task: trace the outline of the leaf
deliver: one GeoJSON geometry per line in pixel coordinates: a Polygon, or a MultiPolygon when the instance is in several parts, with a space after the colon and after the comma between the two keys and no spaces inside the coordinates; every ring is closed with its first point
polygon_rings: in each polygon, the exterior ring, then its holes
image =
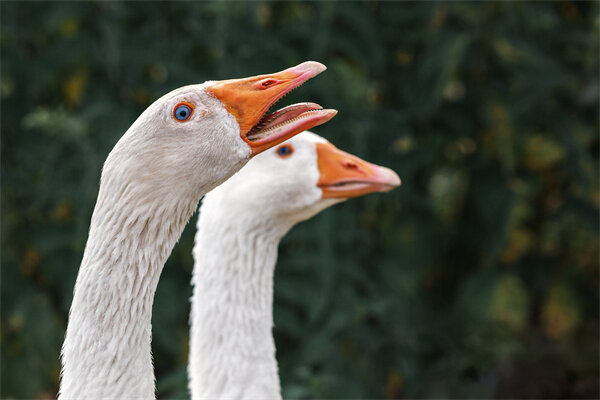
{"type": "Polygon", "coordinates": [[[525,164],[532,169],[540,171],[546,170],[563,161],[565,157],[565,150],[560,145],[550,138],[540,134],[530,137],[526,145],[524,157],[525,164]]]}

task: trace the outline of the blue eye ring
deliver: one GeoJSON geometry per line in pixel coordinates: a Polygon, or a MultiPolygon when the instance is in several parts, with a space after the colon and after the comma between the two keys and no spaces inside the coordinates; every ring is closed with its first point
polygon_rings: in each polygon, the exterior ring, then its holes
{"type": "Polygon", "coordinates": [[[194,109],[194,105],[187,102],[180,102],[174,107],[172,115],[175,120],[179,122],[184,122],[188,121],[191,117],[193,113],[194,109]]]}
{"type": "Polygon", "coordinates": [[[288,144],[284,144],[284,145],[279,146],[276,151],[279,156],[283,158],[288,157],[292,154],[294,150],[292,146],[288,144]]]}

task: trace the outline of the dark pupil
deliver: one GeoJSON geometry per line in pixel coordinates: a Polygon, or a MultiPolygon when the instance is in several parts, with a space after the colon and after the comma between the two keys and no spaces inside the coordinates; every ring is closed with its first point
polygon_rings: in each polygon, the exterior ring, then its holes
{"type": "Polygon", "coordinates": [[[182,120],[187,118],[189,114],[189,112],[185,106],[180,106],[176,111],[176,115],[178,119],[182,120]]]}
{"type": "Polygon", "coordinates": [[[285,146],[284,147],[280,147],[278,150],[278,154],[284,156],[282,155],[287,155],[291,153],[291,151],[289,147],[285,146]]]}

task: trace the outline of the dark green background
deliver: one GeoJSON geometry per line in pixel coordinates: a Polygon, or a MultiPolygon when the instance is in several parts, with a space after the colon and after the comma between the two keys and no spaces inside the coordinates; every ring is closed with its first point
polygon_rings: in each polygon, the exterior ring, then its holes
{"type": "MultiPolygon", "coordinates": [[[[282,242],[275,283],[275,333],[284,396],[297,398],[500,397],[598,397],[598,283],[599,277],[598,2],[404,3],[387,2],[217,3],[19,3],[1,2],[2,255],[1,398],[55,397],[59,378],[59,356],[74,285],[96,196],[102,163],[113,145],[140,113],[159,95],[185,84],[275,72],[309,59],[325,63],[329,70],[292,93],[281,104],[309,100],[340,110],[336,119],[314,130],[345,150],[399,172],[404,184],[392,193],[371,195],[337,206],[294,228],[282,242]]],[[[153,346],[159,397],[186,397],[187,342],[194,217],[167,263],[154,301],[153,346]]]]}

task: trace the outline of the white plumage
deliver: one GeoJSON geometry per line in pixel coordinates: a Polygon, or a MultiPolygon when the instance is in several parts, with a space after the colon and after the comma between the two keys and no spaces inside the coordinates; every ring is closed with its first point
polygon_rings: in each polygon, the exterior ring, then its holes
{"type": "Polygon", "coordinates": [[[400,184],[398,176],[391,170],[368,163],[338,150],[322,138],[309,132],[304,132],[276,147],[254,158],[243,169],[205,196],[200,211],[193,253],[195,262],[192,282],[194,287],[192,300],[189,367],[190,388],[193,400],[206,399],[279,399],[281,395],[272,329],[273,275],[277,257],[277,248],[281,239],[294,224],[311,217],[327,207],[351,197],[374,191],[386,191],[400,184]]]}

